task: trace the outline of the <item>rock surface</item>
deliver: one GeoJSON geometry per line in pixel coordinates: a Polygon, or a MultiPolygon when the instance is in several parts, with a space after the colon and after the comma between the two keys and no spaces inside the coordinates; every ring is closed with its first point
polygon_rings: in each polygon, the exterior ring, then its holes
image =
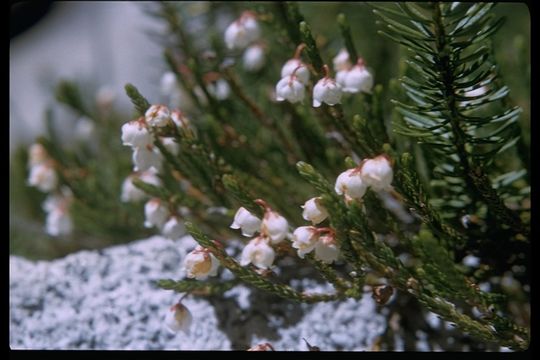
{"type": "MultiPolygon", "coordinates": [[[[185,275],[181,267],[183,256],[196,245],[190,236],[174,241],[156,236],[149,239],[97,251],[82,251],[51,262],[32,262],[16,256],[10,256],[10,345],[12,349],[92,349],[115,350],[243,350],[258,343],[271,342],[276,350],[308,350],[303,339],[323,350],[369,350],[375,338],[384,331],[386,322],[384,316],[378,313],[373,300],[366,295],[361,301],[350,300],[309,305],[292,303],[240,285],[229,291],[221,298],[206,299],[188,296],[183,302],[193,314],[193,325],[188,333],[170,334],[164,325],[164,317],[170,306],[178,300],[179,294],[156,288],[152,281],[163,278],[182,279],[185,275]]],[[[329,285],[319,284],[312,280],[297,281],[297,285],[315,292],[332,289],[329,285]]]]}

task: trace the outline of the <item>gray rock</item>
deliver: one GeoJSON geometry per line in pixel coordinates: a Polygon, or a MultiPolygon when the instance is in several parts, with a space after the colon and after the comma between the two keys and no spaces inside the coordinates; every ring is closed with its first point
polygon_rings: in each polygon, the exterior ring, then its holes
{"type": "MultiPolygon", "coordinates": [[[[16,256],[10,256],[10,345],[12,349],[88,349],[123,350],[241,350],[262,342],[271,342],[277,350],[308,350],[302,338],[324,350],[366,350],[385,329],[385,317],[376,311],[376,306],[370,296],[358,301],[351,300],[314,304],[296,304],[244,286],[239,286],[226,292],[223,297],[206,299],[189,296],[183,302],[193,314],[193,324],[188,333],[170,334],[164,326],[164,317],[170,306],[176,302],[181,295],[154,287],[153,281],[162,278],[182,279],[185,275],[181,268],[183,258],[196,244],[190,236],[175,241],[156,236],[151,238],[99,251],[82,251],[57,260],[32,262],[16,256]]],[[[295,283],[313,292],[332,291],[332,286],[319,284],[313,280],[305,279],[295,283]]],[[[224,271],[221,277],[226,278],[231,276],[224,271]]]]}

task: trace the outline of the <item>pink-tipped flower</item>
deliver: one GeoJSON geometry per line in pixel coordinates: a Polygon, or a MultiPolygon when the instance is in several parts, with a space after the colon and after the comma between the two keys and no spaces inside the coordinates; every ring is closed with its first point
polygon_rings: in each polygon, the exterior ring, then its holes
{"type": "Polygon", "coordinates": [[[286,100],[292,103],[302,102],[305,97],[305,88],[303,83],[299,81],[298,76],[292,74],[282,78],[276,85],[275,91],[276,93],[276,101],[282,101],[286,100]]]}
{"type": "Polygon", "coordinates": [[[224,34],[224,38],[228,49],[243,49],[253,42],[259,39],[260,35],[260,29],[256,17],[252,12],[246,11],[240,17],[227,27],[224,34]]]}
{"type": "Polygon", "coordinates": [[[173,110],[171,113],[171,118],[175,125],[180,128],[188,128],[190,124],[190,121],[181,111],[177,110],[173,110]]]}
{"type": "Polygon", "coordinates": [[[303,210],[303,214],[302,215],[305,220],[311,221],[313,225],[319,224],[323,221],[328,217],[328,213],[325,207],[322,206],[320,202],[321,198],[319,197],[314,197],[305,202],[306,203],[302,206],[303,210]]]}
{"type": "Polygon", "coordinates": [[[198,280],[204,280],[211,276],[217,275],[217,271],[220,263],[218,259],[208,250],[199,245],[194,250],[187,254],[184,260],[184,269],[186,270],[186,274],[188,278],[194,278],[198,280]]]}
{"type": "Polygon", "coordinates": [[[153,105],[146,111],[145,116],[146,121],[149,126],[154,127],[162,127],[166,126],[169,122],[170,118],[170,114],[169,110],[165,105],[157,104],[158,105],[153,105]]]}
{"type": "Polygon", "coordinates": [[[304,258],[305,254],[310,253],[315,247],[317,243],[319,238],[319,234],[316,227],[310,226],[303,226],[298,228],[293,232],[292,243],[292,247],[296,249],[299,257],[304,258]]]}
{"type": "Polygon", "coordinates": [[[261,269],[268,269],[272,265],[275,258],[275,252],[272,247],[268,245],[268,239],[263,237],[257,237],[249,242],[244,248],[241,255],[240,265],[245,266],[251,263],[257,267],[261,269]]]}
{"type": "Polygon", "coordinates": [[[244,236],[251,237],[256,232],[260,230],[261,226],[261,220],[257,217],[252,214],[246,209],[244,207],[240,207],[236,213],[234,219],[233,223],[231,224],[230,228],[235,229],[241,229],[242,235],[244,236]]]}
{"type": "Polygon", "coordinates": [[[337,260],[339,254],[339,250],[336,243],[335,236],[333,233],[328,233],[321,236],[315,247],[315,257],[320,260],[326,263],[331,263],[337,260]]]}
{"type": "Polygon", "coordinates": [[[128,122],[123,125],[121,129],[122,133],[121,140],[122,138],[123,145],[135,147],[145,147],[152,144],[152,136],[148,130],[144,118],[140,118],[140,119],[128,122]]]}
{"type": "Polygon", "coordinates": [[[356,65],[355,65],[344,73],[339,79],[344,92],[351,93],[359,93],[357,92],[371,93],[374,82],[373,75],[369,72],[365,66],[363,59],[360,58],[356,65]]]}
{"type": "Polygon", "coordinates": [[[288,233],[289,229],[288,221],[282,216],[278,213],[272,210],[266,210],[261,226],[261,233],[270,239],[272,244],[276,244],[279,243],[285,239],[288,233]]]}
{"type": "Polygon", "coordinates": [[[361,175],[363,182],[367,185],[372,187],[375,191],[383,190],[387,190],[391,187],[391,183],[393,179],[393,170],[390,162],[386,155],[381,155],[374,158],[375,159],[370,159],[364,162],[361,168],[361,175]]]}
{"type": "Polygon", "coordinates": [[[334,79],[329,76],[328,66],[324,65],[325,73],[326,71],[325,77],[319,80],[313,89],[313,107],[320,107],[323,102],[331,106],[341,103],[342,92],[341,87],[334,79]]]}
{"type": "Polygon", "coordinates": [[[335,190],[337,194],[342,195],[354,199],[361,199],[367,190],[367,186],[364,182],[362,178],[358,169],[352,168],[354,169],[349,169],[339,175],[336,181],[335,186],[335,190]]]}
{"type": "Polygon", "coordinates": [[[165,324],[167,329],[172,333],[176,333],[181,331],[187,333],[192,323],[193,318],[191,312],[180,302],[171,307],[165,318],[165,324]]]}

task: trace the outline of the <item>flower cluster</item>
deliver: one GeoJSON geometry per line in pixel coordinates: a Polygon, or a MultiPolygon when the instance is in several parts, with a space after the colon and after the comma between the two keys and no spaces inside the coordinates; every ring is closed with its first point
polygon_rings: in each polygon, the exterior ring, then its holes
{"type": "Polygon", "coordinates": [[[361,199],[369,186],[376,191],[383,191],[391,189],[391,184],[393,177],[393,170],[389,158],[385,155],[381,155],[372,159],[368,159],[361,162],[359,166],[355,168],[349,169],[339,175],[335,184],[335,190],[337,194],[344,195],[347,200],[356,199],[361,199]]]}
{"type": "Polygon", "coordinates": [[[240,265],[245,266],[251,263],[257,267],[263,269],[267,269],[273,264],[275,257],[275,252],[272,246],[280,243],[286,238],[289,232],[289,228],[288,221],[278,213],[270,208],[267,203],[259,198],[256,202],[264,208],[265,212],[262,220],[251,213],[243,207],[239,208],[230,227],[234,229],[241,229],[242,235],[249,237],[253,236],[258,231],[260,235],[251,240],[243,249],[241,256],[240,265]]]}
{"type": "Polygon", "coordinates": [[[42,205],[43,210],[47,213],[45,229],[46,233],[52,236],[69,235],[73,229],[73,223],[69,211],[69,207],[73,200],[73,197],[69,188],[65,187],[58,189],[59,185],[58,175],[54,167],[54,161],[49,155],[43,145],[37,143],[30,145],[28,162],[29,170],[28,185],[36,187],[43,192],[50,193],[42,205]]]}
{"type": "Polygon", "coordinates": [[[334,68],[336,72],[336,81],[342,88],[343,92],[348,93],[360,93],[358,92],[370,93],[374,82],[372,74],[367,69],[365,65],[365,61],[361,58],[358,59],[356,64],[351,64],[348,52],[343,48],[333,60],[334,68]]]}
{"type": "Polygon", "coordinates": [[[250,11],[244,11],[241,16],[228,26],[224,34],[224,38],[227,48],[231,50],[245,50],[242,57],[243,65],[246,71],[253,72],[259,71],[264,65],[266,61],[265,54],[265,48],[263,44],[258,42],[261,33],[256,14],[250,11]]]}

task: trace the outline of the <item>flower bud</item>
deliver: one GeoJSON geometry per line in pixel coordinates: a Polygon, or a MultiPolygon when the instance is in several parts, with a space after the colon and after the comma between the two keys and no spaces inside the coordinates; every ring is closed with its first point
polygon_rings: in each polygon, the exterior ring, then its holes
{"type": "Polygon", "coordinates": [[[234,219],[233,223],[231,224],[230,228],[235,229],[241,229],[243,236],[251,237],[256,232],[260,230],[261,224],[261,220],[252,214],[246,209],[244,207],[240,207],[236,213],[234,219]]]}
{"type": "Polygon", "coordinates": [[[187,333],[191,325],[193,320],[192,315],[188,309],[184,305],[179,302],[175,305],[171,307],[165,318],[165,324],[167,329],[172,333],[176,333],[180,331],[187,333]]]}
{"type": "Polygon", "coordinates": [[[218,79],[217,81],[209,83],[207,87],[208,92],[218,100],[224,100],[228,98],[230,94],[230,87],[227,81],[223,79],[218,79]]]}
{"type": "Polygon", "coordinates": [[[186,255],[184,262],[184,268],[186,272],[187,277],[192,278],[199,280],[205,280],[209,276],[213,276],[217,275],[217,271],[219,266],[219,260],[208,250],[199,245],[193,251],[186,255]]]}
{"type": "Polygon", "coordinates": [[[310,72],[307,66],[301,60],[296,58],[292,58],[287,61],[284,65],[281,70],[281,78],[285,78],[290,75],[296,75],[298,81],[299,81],[305,85],[308,83],[310,76],[310,72]]]}
{"type": "Polygon", "coordinates": [[[349,169],[339,175],[336,181],[335,186],[335,190],[337,194],[342,195],[342,194],[354,199],[361,199],[366,192],[367,186],[363,181],[357,169],[349,169]]]}
{"type": "Polygon", "coordinates": [[[135,147],[145,147],[152,144],[152,135],[148,131],[144,119],[141,119],[129,122],[124,124],[121,129],[122,133],[122,138],[123,145],[135,147]]]}
{"type": "Polygon", "coordinates": [[[333,61],[334,71],[338,72],[344,70],[348,70],[351,66],[350,57],[349,59],[349,54],[346,49],[342,48],[338,53],[333,59],[333,61]]]}
{"type": "Polygon", "coordinates": [[[243,65],[246,71],[252,72],[256,72],[260,70],[264,66],[265,62],[265,55],[263,47],[259,45],[252,45],[246,49],[243,55],[243,65]]]}
{"type": "Polygon", "coordinates": [[[276,244],[280,242],[285,239],[288,233],[288,223],[286,219],[278,213],[269,209],[265,214],[261,226],[261,234],[265,235],[265,236],[270,238],[272,244],[276,244]]]}
{"type": "Polygon", "coordinates": [[[146,147],[139,147],[135,148],[132,155],[132,159],[134,166],[134,171],[147,171],[153,167],[157,170],[161,169],[161,164],[162,158],[160,153],[154,151],[153,147],[148,146],[146,147]]]}
{"type": "Polygon", "coordinates": [[[370,159],[364,162],[361,169],[361,176],[363,181],[367,186],[371,186],[375,191],[383,190],[387,190],[390,188],[393,177],[393,171],[390,163],[386,156],[381,155],[373,159],[370,159]]]}
{"type": "Polygon", "coordinates": [[[185,228],[183,222],[176,216],[171,216],[168,221],[164,224],[162,229],[162,233],[166,238],[174,240],[179,238],[185,234],[185,228]]]}
{"type": "Polygon", "coordinates": [[[328,264],[333,262],[337,259],[339,254],[339,250],[336,243],[335,238],[333,234],[326,234],[321,236],[315,247],[315,257],[320,260],[328,264]]]}
{"type": "Polygon", "coordinates": [[[42,145],[38,143],[34,143],[29,147],[28,152],[28,163],[30,167],[43,163],[49,158],[48,154],[46,150],[42,145]]]}
{"type": "Polygon", "coordinates": [[[268,269],[272,264],[275,258],[275,253],[273,249],[268,244],[266,239],[262,237],[257,237],[249,242],[244,248],[241,255],[240,265],[245,266],[251,263],[257,267],[263,269],[268,269]]]}
{"type": "Polygon", "coordinates": [[[228,26],[224,34],[224,38],[228,49],[243,49],[251,43],[257,40],[260,35],[260,29],[257,21],[252,13],[248,12],[244,12],[241,17],[228,26]]]}
{"type": "Polygon", "coordinates": [[[292,247],[298,250],[297,253],[300,258],[304,258],[304,255],[312,251],[315,247],[318,241],[319,237],[318,233],[316,228],[312,226],[303,226],[298,228],[293,232],[292,243],[292,247]]]}
{"type": "Polygon", "coordinates": [[[46,163],[40,163],[30,168],[30,172],[28,180],[28,185],[37,187],[40,191],[45,192],[50,192],[57,186],[58,182],[58,177],[53,167],[46,163]]]}
{"type": "Polygon", "coordinates": [[[146,219],[144,225],[148,228],[154,226],[159,227],[163,226],[163,225],[169,216],[169,212],[167,208],[160,199],[155,198],[148,201],[145,205],[144,212],[145,210],[145,217],[146,219]]]}
{"type": "Polygon", "coordinates": [[[358,63],[345,73],[342,79],[342,83],[341,83],[344,92],[353,93],[363,92],[367,93],[371,93],[374,82],[372,74],[370,73],[364,65],[362,60],[360,59],[358,63]]]}
{"type": "Polygon", "coordinates": [[[302,206],[303,210],[303,214],[302,215],[305,220],[311,221],[313,225],[319,224],[323,221],[328,217],[328,213],[326,209],[320,204],[320,198],[312,198],[305,202],[306,203],[302,206]]]}
{"type": "Polygon", "coordinates": [[[277,84],[275,89],[276,93],[276,101],[282,101],[287,100],[292,103],[300,102],[304,100],[305,94],[305,90],[304,86],[298,79],[297,75],[290,75],[281,79],[277,84]]]}
{"type": "Polygon", "coordinates": [[[167,125],[170,119],[170,113],[168,108],[164,105],[159,104],[157,105],[153,105],[146,111],[145,116],[146,121],[149,126],[156,127],[163,127],[167,125]]]}
{"type": "Polygon", "coordinates": [[[342,94],[341,87],[335,80],[329,77],[324,78],[319,80],[313,89],[313,107],[320,107],[323,102],[331,106],[335,105],[340,103],[342,94]]]}

